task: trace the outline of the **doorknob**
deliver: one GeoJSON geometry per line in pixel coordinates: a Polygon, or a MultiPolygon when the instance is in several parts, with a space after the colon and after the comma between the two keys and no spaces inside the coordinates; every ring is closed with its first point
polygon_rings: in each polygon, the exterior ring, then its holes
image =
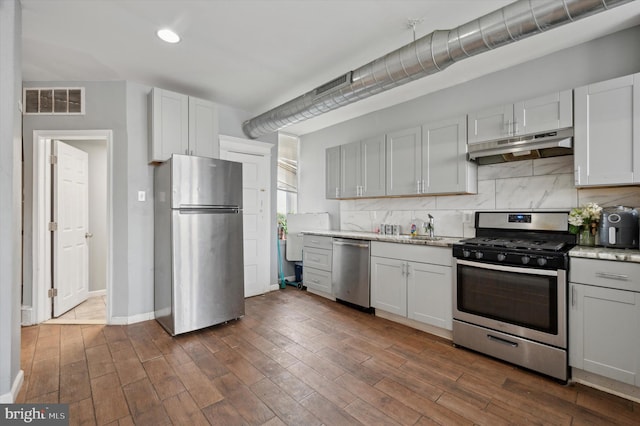
{"type": "Polygon", "coordinates": [[[86,239],[94,237],[93,236],[93,234],[89,232],[87,232],[86,234],[85,232],[85,237],[86,239]]]}

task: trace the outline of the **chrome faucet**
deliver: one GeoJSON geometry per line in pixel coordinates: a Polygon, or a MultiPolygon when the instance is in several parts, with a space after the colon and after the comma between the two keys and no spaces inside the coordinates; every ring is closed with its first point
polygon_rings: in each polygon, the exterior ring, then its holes
{"type": "Polygon", "coordinates": [[[434,217],[430,214],[428,214],[429,220],[428,225],[427,223],[426,229],[430,238],[433,238],[435,235],[435,230],[434,217]]]}

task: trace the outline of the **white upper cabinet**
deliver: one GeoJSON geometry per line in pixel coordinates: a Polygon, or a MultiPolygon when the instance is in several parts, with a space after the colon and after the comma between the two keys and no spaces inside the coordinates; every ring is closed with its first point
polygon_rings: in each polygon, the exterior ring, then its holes
{"type": "Polygon", "coordinates": [[[387,134],[386,155],[386,169],[387,173],[386,182],[386,195],[398,195],[421,194],[421,163],[422,135],[420,127],[414,127],[387,134]]]}
{"type": "Polygon", "coordinates": [[[326,149],[326,167],[325,174],[326,180],[326,192],[325,197],[328,199],[340,199],[340,160],[341,146],[336,146],[326,149]]]}
{"type": "Polygon", "coordinates": [[[476,164],[468,161],[466,157],[467,148],[466,141],[466,116],[461,116],[456,118],[443,120],[388,134],[387,139],[387,195],[440,194],[465,193],[477,193],[477,173],[476,164]]]}
{"type": "Polygon", "coordinates": [[[575,121],[574,138],[575,182],[576,186],[621,185],[640,184],[640,73],[580,87],[575,90],[575,121]]]}
{"type": "Polygon", "coordinates": [[[572,90],[566,90],[520,102],[514,103],[514,122],[512,131],[515,136],[531,134],[559,129],[568,128],[573,125],[573,109],[572,90]]]}
{"type": "Polygon", "coordinates": [[[468,161],[466,156],[467,150],[466,138],[467,130],[467,116],[461,116],[453,119],[424,124],[422,128],[422,162],[421,166],[422,180],[421,185],[422,193],[429,194],[458,193],[477,193],[477,168],[476,163],[468,161]]]}
{"type": "Polygon", "coordinates": [[[340,154],[340,198],[347,198],[380,196],[385,195],[385,135],[367,139],[362,141],[341,145],[340,154]]]}
{"type": "Polygon", "coordinates": [[[189,96],[189,154],[213,158],[219,158],[218,122],[217,111],[214,103],[189,96]]]}
{"type": "Polygon", "coordinates": [[[511,134],[511,129],[513,122],[513,104],[508,104],[476,111],[468,114],[469,125],[468,134],[468,144],[507,137],[511,134]]]}
{"type": "Polygon", "coordinates": [[[573,122],[572,117],[572,90],[557,92],[512,104],[501,105],[469,113],[468,143],[471,144],[485,141],[519,136],[571,127],[573,122]]]}
{"type": "Polygon", "coordinates": [[[153,88],[151,92],[151,121],[150,162],[159,162],[168,160],[173,153],[195,155],[217,158],[219,153],[217,111],[214,103],[200,99],[158,88],[153,88]]]}

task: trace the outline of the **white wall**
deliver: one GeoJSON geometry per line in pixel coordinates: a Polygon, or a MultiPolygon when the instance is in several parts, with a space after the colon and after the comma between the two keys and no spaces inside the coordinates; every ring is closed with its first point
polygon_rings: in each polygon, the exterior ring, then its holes
{"type": "MultiPolygon", "coordinates": [[[[567,89],[640,71],[640,51],[637,47],[640,39],[640,26],[629,29],[504,70],[327,128],[301,137],[300,154],[299,208],[301,212],[316,212],[329,211],[332,215],[332,225],[336,228],[352,229],[369,227],[387,214],[392,221],[395,214],[400,225],[409,224],[414,214],[425,214],[427,210],[442,210],[439,214],[440,230],[447,233],[461,234],[462,230],[448,230],[446,223],[455,224],[463,211],[487,208],[549,208],[549,203],[540,203],[538,186],[543,178],[530,175],[528,179],[512,181],[497,179],[481,182],[478,196],[423,197],[412,199],[385,198],[377,200],[339,201],[325,200],[325,148],[436,120],[448,118],[486,107],[525,99],[559,90],[567,89]],[[531,199],[516,203],[501,203],[511,184],[522,184],[520,191],[531,195],[531,199]],[[486,197],[494,197],[494,201],[487,204],[486,197]],[[499,186],[492,190],[491,184],[499,186]]],[[[566,171],[565,176],[545,179],[561,179],[555,185],[566,197],[560,202],[555,194],[554,208],[569,208],[594,194],[587,192],[579,195],[566,171]]],[[[478,173],[482,177],[483,169],[490,166],[480,166],[478,173]]],[[[623,197],[629,203],[634,202],[634,194],[631,199],[623,197]]],[[[533,165],[529,160],[528,167],[532,171],[533,165]]],[[[465,66],[464,62],[452,66],[465,66]]]]}
{"type": "Polygon", "coordinates": [[[89,223],[88,230],[93,236],[87,240],[89,248],[89,292],[106,290],[107,228],[107,152],[106,141],[94,140],[81,141],[77,140],[69,140],[64,142],[81,150],[88,154],[89,170],[89,223]]]}
{"type": "Polygon", "coordinates": [[[21,216],[21,113],[19,109],[21,97],[21,8],[19,0],[0,0],[0,185],[0,351],[0,403],[13,403],[21,385],[23,376],[20,366],[20,347],[21,343],[20,328],[21,316],[20,312],[21,216]]]}

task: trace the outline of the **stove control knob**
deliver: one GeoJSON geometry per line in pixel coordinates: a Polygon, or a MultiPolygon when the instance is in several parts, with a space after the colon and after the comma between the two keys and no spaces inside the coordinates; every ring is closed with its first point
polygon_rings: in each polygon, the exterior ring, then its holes
{"type": "Polygon", "coordinates": [[[497,260],[500,261],[504,261],[506,258],[506,254],[502,253],[499,253],[497,256],[497,260]]]}
{"type": "Polygon", "coordinates": [[[475,258],[477,259],[481,259],[483,257],[483,253],[481,252],[475,252],[475,258]]]}
{"type": "Polygon", "coordinates": [[[526,265],[527,264],[528,264],[531,259],[529,258],[531,257],[524,255],[521,259],[522,263],[526,265]]]}
{"type": "Polygon", "coordinates": [[[541,257],[537,259],[537,263],[539,266],[543,266],[547,264],[547,259],[541,257]]]}
{"type": "Polygon", "coordinates": [[[467,258],[470,257],[471,254],[469,250],[464,250],[462,251],[463,257],[467,258]]]}

